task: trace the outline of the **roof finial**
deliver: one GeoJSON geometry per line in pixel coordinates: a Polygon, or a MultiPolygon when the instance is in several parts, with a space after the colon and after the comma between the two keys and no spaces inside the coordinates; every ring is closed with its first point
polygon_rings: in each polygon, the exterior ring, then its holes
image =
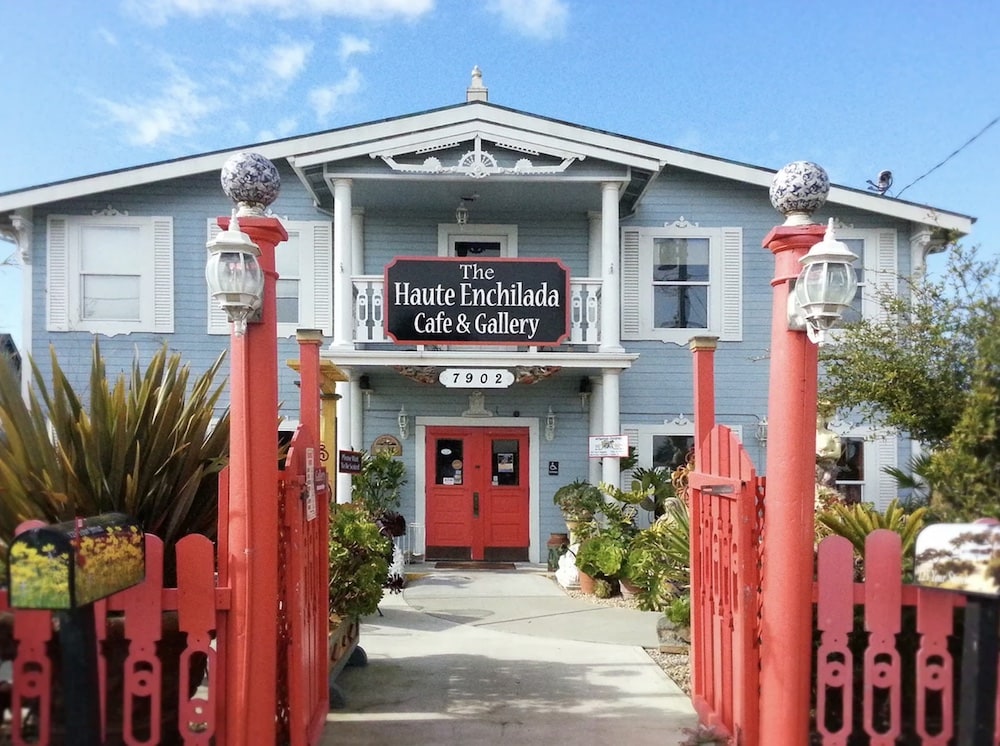
{"type": "Polygon", "coordinates": [[[472,71],[471,84],[467,91],[467,101],[488,101],[488,89],[483,86],[482,77],[482,72],[477,64],[472,71]]]}

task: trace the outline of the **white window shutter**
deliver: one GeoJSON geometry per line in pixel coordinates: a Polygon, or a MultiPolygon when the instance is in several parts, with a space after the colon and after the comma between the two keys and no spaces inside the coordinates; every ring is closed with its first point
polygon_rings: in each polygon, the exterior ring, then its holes
{"type": "Polygon", "coordinates": [[[55,218],[49,217],[47,228],[47,331],[69,331],[68,286],[68,248],[67,221],[63,218],[55,218]]]}
{"type": "Polygon", "coordinates": [[[157,217],[153,219],[154,293],[154,330],[159,333],[172,333],[174,329],[174,294],[173,271],[173,229],[171,217],[157,217]]]}
{"type": "Polygon", "coordinates": [[[742,275],[743,237],[741,228],[726,228],[722,230],[721,263],[721,318],[719,326],[719,336],[722,341],[742,341],[743,280],[742,275]]]}
{"type": "Polygon", "coordinates": [[[877,480],[877,489],[874,500],[877,509],[884,510],[892,500],[898,497],[898,486],[894,478],[884,472],[886,468],[893,468],[897,466],[897,438],[893,436],[879,438],[875,443],[877,457],[875,473],[869,476],[869,479],[873,477],[877,480]]]}
{"type": "MultiPolygon", "coordinates": [[[[640,433],[638,427],[625,425],[622,429],[622,433],[627,436],[629,452],[630,454],[634,448],[639,456],[637,466],[641,463],[651,462],[652,454],[644,454],[639,453],[640,443],[640,433]],[[645,460],[642,458],[645,455],[645,460]]],[[[630,489],[633,476],[634,469],[626,469],[621,475],[620,485],[625,489],[630,489]]]]}
{"type": "Polygon", "coordinates": [[[622,235],[621,256],[621,333],[622,339],[641,339],[640,310],[642,303],[642,289],[640,283],[640,261],[639,242],[640,234],[638,230],[625,230],[622,235]]]}
{"type": "Polygon", "coordinates": [[[309,272],[312,282],[314,318],[312,320],[313,327],[321,330],[325,336],[332,336],[333,312],[333,239],[332,223],[327,222],[317,222],[312,224],[312,238],[313,248],[312,255],[313,265],[309,272]]]}
{"type": "MultiPolygon", "coordinates": [[[[219,306],[206,286],[206,292],[208,300],[208,326],[207,330],[209,334],[219,334],[230,335],[230,323],[225,313],[219,306]]],[[[221,231],[216,218],[210,218],[207,222],[207,242],[216,237],[221,231]]],[[[206,262],[208,257],[208,252],[206,249],[206,262]]]]}
{"type": "Polygon", "coordinates": [[[881,299],[886,292],[895,294],[898,289],[898,263],[897,234],[895,230],[880,230],[877,234],[876,244],[875,273],[873,284],[876,289],[874,296],[879,299],[877,320],[884,321],[886,314],[881,299]]]}

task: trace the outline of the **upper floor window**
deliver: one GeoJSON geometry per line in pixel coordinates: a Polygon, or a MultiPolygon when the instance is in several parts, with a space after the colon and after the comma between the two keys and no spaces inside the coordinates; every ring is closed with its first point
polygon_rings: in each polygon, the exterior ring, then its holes
{"type": "Polygon", "coordinates": [[[873,319],[877,318],[880,312],[879,293],[884,290],[896,291],[897,283],[898,265],[897,256],[897,234],[895,230],[887,229],[855,229],[851,227],[837,226],[836,231],[838,240],[843,242],[859,258],[855,265],[858,289],[851,307],[842,315],[842,323],[848,323],[862,318],[873,319]]]}
{"type": "Polygon", "coordinates": [[[49,216],[47,228],[47,275],[48,279],[47,328],[52,331],[86,331],[111,335],[135,332],[173,332],[173,226],[171,217],[133,217],[112,211],[107,214],[84,216],[49,216]]]}
{"type": "Polygon", "coordinates": [[[448,257],[479,258],[517,257],[518,230],[516,225],[473,224],[460,225],[456,224],[441,224],[438,228],[438,255],[448,257]]]}
{"type": "MultiPolygon", "coordinates": [[[[275,248],[275,268],[278,275],[275,288],[278,336],[294,336],[296,329],[307,328],[321,329],[325,335],[332,335],[333,301],[332,278],[332,225],[326,221],[303,221],[283,220],[282,224],[289,237],[275,248]]],[[[229,324],[224,314],[209,296],[209,333],[229,333],[229,324]]],[[[208,220],[208,239],[214,237],[220,230],[215,219],[208,220]]]]}
{"type": "Polygon", "coordinates": [[[622,236],[622,339],[654,339],[685,345],[696,334],[712,333],[727,341],[739,341],[742,336],[742,230],[738,228],[702,228],[683,220],[659,228],[626,228],[622,236]]]}

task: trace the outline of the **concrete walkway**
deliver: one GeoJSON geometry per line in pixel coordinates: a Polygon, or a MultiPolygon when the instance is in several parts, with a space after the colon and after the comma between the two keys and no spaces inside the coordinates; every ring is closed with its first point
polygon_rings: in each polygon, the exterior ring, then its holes
{"type": "Polygon", "coordinates": [[[676,746],[687,737],[681,730],[697,723],[690,701],[641,648],[656,646],[656,613],[603,607],[567,596],[541,566],[523,565],[515,571],[434,570],[431,564],[407,568],[427,573],[411,582],[402,594],[384,596],[380,615],[363,619],[360,644],[368,656],[368,666],[344,668],[336,682],[346,698],[346,707],[329,712],[323,745],[450,744],[610,744],[623,739],[631,746],[676,746]]]}

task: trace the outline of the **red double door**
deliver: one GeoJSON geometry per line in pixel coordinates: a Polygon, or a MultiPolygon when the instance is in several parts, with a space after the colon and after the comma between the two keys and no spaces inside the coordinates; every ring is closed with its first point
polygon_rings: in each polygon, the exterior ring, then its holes
{"type": "Polygon", "coordinates": [[[507,561],[527,561],[529,541],[528,430],[523,428],[459,427],[428,427],[426,431],[426,555],[428,559],[507,561]]]}

